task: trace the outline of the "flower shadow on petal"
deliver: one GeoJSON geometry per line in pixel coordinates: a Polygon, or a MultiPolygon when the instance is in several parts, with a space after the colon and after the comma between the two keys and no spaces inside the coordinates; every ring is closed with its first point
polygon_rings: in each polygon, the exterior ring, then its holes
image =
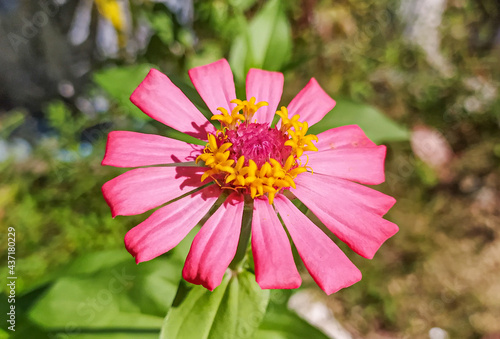
{"type": "Polygon", "coordinates": [[[188,133],[189,135],[194,137],[198,139],[206,141],[207,139],[207,132],[214,132],[215,130],[214,126],[211,122],[207,120],[206,122],[201,125],[197,124],[194,122],[191,123],[191,126],[197,131],[188,133]]]}
{"type": "Polygon", "coordinates": [[[179,187],[183,190],[188,187],[197,188],[203,185],[208,183],[212,180],[210,177],[201,182],[201,178],[204,172],[209,169],[205,167],[176,167],[176,171],[175,178],[179,183],[179,187]]]}
{"type": "Polygon", "coordinates": [[[193,144],[186,144],[191,147],[192,151],[188,153],[190,154],[189,155],[183,156],[181,158],[174,154],[173,153],[170,157],[174,163],[194,162],[199,155],[203,152],[204,146],[193,144]]]}

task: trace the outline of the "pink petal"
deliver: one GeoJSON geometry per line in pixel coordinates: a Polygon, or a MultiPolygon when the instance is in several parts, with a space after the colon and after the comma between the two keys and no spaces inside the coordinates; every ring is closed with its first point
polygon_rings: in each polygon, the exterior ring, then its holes
{"type": "MultiPolygon", "coordinates": [[[[180,196],[202,185],[201,176],[208,169],[203,167],[152,167],[148,168],[140,168],[129,171],[105,183],[102,188],[103,195],[111,210],[113,217],[120,215],[133,215],[140,214],[180,196]]],[[[205,182],[209,182],[209,178],[205,182]]]]}
{"type": "Polygon", "coordinates": [[[127,249],[136,259],[136,263],[150,260],[170,250],[176,246],[208,212],[215,202],[220,194],[220,190],[217,185],[212,185],[187,197],[181,199],[157,210],[151,216],[128,232],[125,237],[125,245],[127,249]]]}
{"type": "Polygon", "coordinates": [[[207,140],[207,132],[214,132],[215,128],[201,113],[188,98],[184,95],[182,91],[171,82],[169,78],[158,70],[152,69],[143,81],[131,95],[130,100],[146,114],[152,118],[179,131],[203,140],[207,140]]]}
{"type": "Polygon", "coordinates": [[[294,262],[291,247],[286,233],[273,208],[265,197],[261,199],[255,199],[254,203],[252,225],[252,248],[255,266],[256,281],[262,289],[267,289],[298,288],[301,284],[301,279],[294,262]]]}
{"type": "Polygon", "coordinates": [[[133,132],[121,131],[113,131],[108,134],[108,139],[106,147],[106,152],[102,164],[117,167],[135,167],[162,164],[179,163],[197,160],[195,158],[203,152],[203,146],[190,144],[177,140],[157,135],[145,134],[133,132]]]}
{"type": "Polygon", "coordinates": [[[247,100],[249,100],[253,97],[256,97],[256,102],[265,101],[270,105],[261,107],[254,116],[257,120],[258,123],[271,123],[273,119],[280,101],[283,90],[284,78],[282,73],[276,72],[266,71],[258,69],[250,69],[247,75],[246,82],[246,88],[247,100]]]}
{"type": "Polygon", "coordinates": [[[244,201],[243,196],[237,193],[232,193],[226,200],[202,227],[194,239],[183,269],[183,276],[186,281],[195,284],[200,284],[210,290],[215,289],[221,282],[224,274],[236,252],[241,229],[242,218],[244,206],[244,201]]]}
{"type": "Polygon", "coordinates": [[[308,164],[312,169],[314,173],[320,173],[355,181],[363,184],[376,185],[385,182],[385,172],[384,167],[386,151],[386,146],[380,146],[365,148],[343,148],[311,153],[308,154],[309,159],[308,164]]]}
{"type": "Polygon", "coordinates": [[[341,289],[349,286],[361,280],[361,273],[356,267],[329,237],[324,233],[290,202],[287,198],[280,194],[276,196],[274,203],[307,269],[319,287],[328,294],[334,293],[341,289]]]}
{"type": "Polygon", "coordinates": [[[307,120],[309,127],[320,121],[329,111],[333,109],[336,103],[320,86],[316,80],[313,77],[309,82],[297,95],[290,103],[288,107],[289,117],[297,114],[301,115],[299,121],[303,122],[307,120]]]}
{"type": "Polygon", "coordinates": [[[315,194],[322,194],[323,190],[327,194],[334,192],[338,192],[336,195],[342,196],[360,205],[371,212],[379,216],[384,216],[397,200],[390,196],[368,187],[351,182],[347,180],[320,174],[300,174],[294,181],[296,182],[298,189],[304,190],[308,190],[315,194]]]}
{"type": "Polygon", "coordinates": [[[295,179],[297,188],[291,191],[341,240],[357,253],[366,258],[372,258],[382,243],[398,231],[398,226],[381,217],[394,205],[395,199],[377,191],[342,179],[324,175],[303,173],[295,179]]]}
{"type": "Polygon", "coordinates": [[[210,64],[194,68],[188,71],[190,78],[196,89],[213,114],[221,114],[216,108],[222,107],[231,112],[231,109],[236,106],[229,101],[236,99],[235,86],[232,72],[226,59],[222,59],[210,64]]]}
{"type": "MultiPolygon", "coordinates": [[[[361,148],[376,147],[376,144],[369,139],[358,125],[348,125],[345,126],[334,128],[321,133],[317,135],[319,141],[315,145],[318,149],[319,152],[327,150],[346,148],[361,148]]],[[[307,154],[313,154],[316,152],[307,152],[307,154]]]]}

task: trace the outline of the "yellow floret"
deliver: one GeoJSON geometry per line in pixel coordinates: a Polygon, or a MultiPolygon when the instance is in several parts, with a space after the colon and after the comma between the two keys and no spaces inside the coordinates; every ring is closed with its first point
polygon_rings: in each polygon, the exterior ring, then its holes
{"type": "Polygon", "coordinates": [[[225,133],[226,129],[237,130],[239,125],[244,121],[248,124],[257,110],[269,103],[265,102],[256,103],[253,96],[250,101],[234,99],[230,102],[236,104],[230,115],[226,109],[219,106],[218,110],[223,114],[213,116],[211,120],[219,120],[223,126],[221,130],[217,131],[217,137],[212,134],[208,134],[208,142],[203,153],[197,157],[196,162],[203,161],[209,169],[202,175],[202,181],[211,176],[223,189],[241,190],[251,195],[252,199],[266,194],[271,205],[276,195],[282,190],[289,187],[296,188],[294,180],[298,175],[312,169],[302,164],[300,157],[307,151],[318,151],[317,147],[312,143],[319,140],[316,135],[308,134],[308,123],[299,121],[300,115],[295,115],[288,119],[288,111],[285,106],[275,113],[281,117],[281,123],[280,130],[287,139],[283,145],[291,147],[291,153],[282,166],[282,160],[270,158],[259,168],[253,159],[246,160],[244,156],[240,156],[236,161],[231,158],[231,143],[224,141],[226,137],[225,133]],[[216,179],[224,180],[222,186],[216,179]],[[244,166],[246,161],[248,165],[244,166]]]}
{"type": "Polygon", "coordinates": [[[255,113],[256,113],[258,109],[264,106],[268,106],[268,102],[262,101],[256,104],[256,99],[257,98],[253,97],[249,100],[251,101],[235,99],[231,101],[231,103],[235,103],[237,106],[233,109],[233,113],[236,109],[238,112],[242,110],[246,121],[250,123],[252,118],[255,113]]]}
{"type": "Polygon", "coordinates": [[[219,106],[218,110],[223,114],[221,115],[215,115],[211,117],[211,120],[219,120],[223,125],[229,129],[235,129],[235,127],[239,125],[240,122],[245,120],[244,116],[234,109],[232,111],[231,116],[225,108],[219,106]]]}

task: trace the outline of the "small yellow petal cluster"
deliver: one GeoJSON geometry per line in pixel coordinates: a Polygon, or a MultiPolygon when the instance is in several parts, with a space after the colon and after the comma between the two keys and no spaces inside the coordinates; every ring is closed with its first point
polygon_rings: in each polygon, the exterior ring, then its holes
{"type": "Polygon", "coordinates": [[[256,99],[257,98],[253,97],[249,100],[251,101],[235,99],[231,101],[231,103],[235,103],[237,106],[232,111],[236,110],[238,111],[242,110],[246,121],[250,123],[253,116],[257,111],[260,108],[264,106],[268,106],[268,102],[262,101],[256,104],[256,99]]]}
{"type": "Polygon", "coordinates": [[[234,160],[228,159],[231,153],[227,150],[233,145],[230,143],[225,143],[220,146],[221,147],[217,146],[217,142],[215,136],[211,134],[208,134],[208,138],[209,142],[205,148],[204,153],[197,157],[196,162],[197,164],[200,160],[204,161],[206,166],[212,168],[203,174],[201,181],[204,181],[208,176],[212,176],[216,174],[233,172],[233,166],[234,160]]]}
{"type": "Polygon", "coordinates": [[[268,103],[263,101],[256,104],[256,100],[254,96],[249,100],[251,101],[235,99],[230,102],[237,105],[232,109],[231,114],[223,107],[218,107],[218,110],[223,114],[219,115],[214,115],[210,120],[217,120],[221,122],[223,126],[233,131],[241,122],[245,121],[248,123],[250,123],[253,116],[258,109],[264,106],[268,106],[268,103]]]}
{"type": "Polygon", "coordinates": [[[282,188],[289,187],[295,188],[294,178],[299,174],[306,171],[306,167],[299,167],[291,168],[295,163],[295,158],[290,154],[284,166],[274,159],[270,158],[271,161],[264,163],[259,169],[254,161],[250,159],[247,166],[243,166],[245,161],[244,156],[240,157],[237,162],[232,173],[227,176],[225,180],[225,184],[232,184],[236,188],[248,188],[250,194],[252,198],[258,197],[267,193],[271,205],[274,197],[282,188]]]}
{"type": "Polygon", "coordinates": [[[301,117],[298,115],[294,115],[290,120],[288,117],[288,111],[285,107],[281,107],[281,110],[276,112],[282,119],[282,123],[281,130],[286,131],[291,138],[285,142],[285,146],[289,146],[292,147],[293,152],[297,157],[301,157],[304,151],[318,151],[317,147],[312,143],[313,140],[318,142],[317,136],[312,134],[307,135],[308,127],[308,123],[297,121],[301,117]]]}
{"type": "Polygon", "coordinates": [[[208,143],[205,148],[203,154],[197,157],[196,162],[203,161],[209,169],[202,175],[202,181],[210,176],[223,188],[243,191],[250,194],[252,198],[267,194],[270,204],[272,204],[275,196],[280,190],[289,187],[295,188],[294,180],[299,174],[308,171],[306,165],[302,166],[300,158],[304,151],[318,151],[311,141],[319,141],[315,135],[307,135],[308,123],[298,121],[299,115],[288,118],[288,110],[284,106],[276,114],[280,116],[282,120],[280,130],[283,135],[289,139],[283,145],[291,147],[291,152],[283,165],[278,160],[270,158],[259,168],[254,160],[241,156],[236,160],[230,159],[232,142],[227,142],[226,130],[235,130],[243,122],[249,123],[256,111],[261,107],[267,105],[266,101],[255,104],[255,98],[251,98],[250,101],[232,100],[236,105],[230,114],[223,107],[217,108],[222,114],[213,116],[211,120],[219,120],[223,126],[216,135],[208,134],[208,143]]]}

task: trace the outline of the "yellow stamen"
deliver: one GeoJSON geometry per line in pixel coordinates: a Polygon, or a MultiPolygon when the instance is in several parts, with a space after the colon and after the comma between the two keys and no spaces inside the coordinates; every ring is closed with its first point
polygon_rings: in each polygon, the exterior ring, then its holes
{"type": "Polygon", "coordinates": [[[257,111],[260,108],[264,106],[268,106],[268,102],[262,101],[256,104],[255,105],[256,99],[257,98],[253,97],[250,100],[250,101],[235,99],[231,101],[231,103],[235,103],[237,105],[233,110],[238,112],[242,110],[246,121],[249,122],[257,111]]]}
{"type": "Polygon", "coordinates": [[[226,128],[231,129],[235,129],[235,127],[242,123],[240,122],[245,120],[244,116],[233,109],[233,110],[230,116],[228,112],[225,108],[222,107],[218,107],[220,108],[216,108],[223,114],[221,115],[215,115],[211,117],[211,120],[219,120],[226,128]]]}
{"type": "Polygon", "coordinates": [[[279,130],[285,139],[284,145],[291,148],[290,154],[282,164],[283,159],[270,158],[259,167],[253,159],[246,159],[241,155],[237,160],[232,152],[232,143],[227,142],[226,130],[237,130],[242,122],[249,124],[254,114],[259,108],[269,104],[265,102],[257,102],[253,96],[249,101],[235,99],[230,102],[237,105],[230,113],[222,107],[217,108],[222,114],[212,116],[212,120],[219,120],[223,127],[214,134],[208,134],[208,142],[202,154],[197,157],[196,162],[202,161],[209,169],[202,175],[202,181],[211,176],[222,189],[230,189],[249,194],[252,198],[267,195],[270,204],[272,204],[276,195],[284,189],[297,187],[294,180],[299,174],[312,170],[307,165],[307,160],[304,166],[300,158],[306,151],[318,151],[317,147],[312,143],[319,140],[314,134],[307,134],[308,128],[308,123],[299,121],[300,115],[295,115],[289,118],[287,108],[283,107],[275,113],[281,117],[281,125],[279,130]],[[216,180],[223,180],[223,186],[216,180]]]}

